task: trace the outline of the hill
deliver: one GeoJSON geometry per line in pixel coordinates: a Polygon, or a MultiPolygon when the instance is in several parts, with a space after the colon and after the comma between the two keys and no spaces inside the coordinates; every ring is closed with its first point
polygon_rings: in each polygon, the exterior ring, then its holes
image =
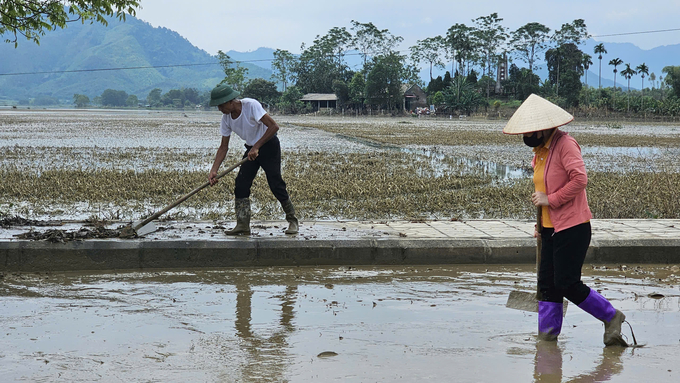
{"type": "MultiPolygon", "coordinates": [[[[0,97],[15,99],[29,98],[44,95],[70,101],[75,93],[86,95],[91,98],[98,96],[106,89],[123,90],[144,99],[153,88],[161,88],[163,92],[184,87],[208,91],[225,77],[222,69],[215,57],[196,47],[177,33],[162,27],[154,28],[149,24],[129,15],[125,23],[112,18],[108,19],[109,25],[72,23],[67,28],[51,32],[42,37],[40,45],[21,40],[18,47],[5,43],[0,44],[0,97]],[[96,68],[155,67],[142,69],[92,71],[96,68]],[[13,73],[29,73],[34,72],[57,72],[49,73],[17,75],[5,75],[13,73]]],[[[247,63],[242,65],[248,69],[248,78],[262,77],[269,79],[272,71],[247,63]]]]}

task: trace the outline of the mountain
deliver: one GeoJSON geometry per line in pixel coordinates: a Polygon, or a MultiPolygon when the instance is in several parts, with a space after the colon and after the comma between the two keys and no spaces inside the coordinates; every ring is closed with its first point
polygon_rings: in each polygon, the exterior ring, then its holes
{"type": "MultiPolygon", "coordinates": [[[[154,28],[150,24],[128,15],[124,23],[113,18],[107,18],[109,25],[72,23],[66,28],[51,32],[42,37],[39,46],[23,39],[15,49],[14,44],[0,43],[0,98],[20,99],[45,95],[69,101],[76,92],[92,98],[101,95],[105,89],[123,90],[144,100],[151,89],[161,88],[164,93],[171,89],[195,88],[201,91],[211,89],[225,77],[217,58],[196,47],[177,33],[162,27],[154,28]],[[150,67],[156,68],[96,71],[92,69],[136,67],[150,67]],[[57,72],[51,73],[12,75],[8,73],[57,72]]],[[[269,79],[272,71],[246,62],[247,78],[263,77],[269,79]]]]}

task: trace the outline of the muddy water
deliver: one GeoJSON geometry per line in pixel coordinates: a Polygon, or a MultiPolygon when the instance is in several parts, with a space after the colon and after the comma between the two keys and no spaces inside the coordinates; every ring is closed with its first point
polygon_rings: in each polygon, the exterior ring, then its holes
{"type": "Polygon", "coordinates": [[[680,350],[680,280],[675,269],[647,265],[639,268],[584,270],[584,281],[610,298],[634,326],[636,339],[647,347],[635,349],[605,349],[601,342],[603,325],[574,306],[569,306],[558,344],[536,343],[536,315],[503,307],[512,288],[532,289],[534,277],[531,267],[430,267],[382,268],[283,268],[91,274],[4,275],[0,281],[1,333],[0,340],[0,381],[46,382],[253,382],[362,381],[512,382],[611,381],[664,382],[680,381],[678,357],[680,350]]]}

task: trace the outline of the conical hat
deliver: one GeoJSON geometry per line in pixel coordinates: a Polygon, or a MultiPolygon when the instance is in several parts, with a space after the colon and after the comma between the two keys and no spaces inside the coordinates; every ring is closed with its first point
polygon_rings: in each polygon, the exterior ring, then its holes
{"type": "Polygon", "coordinates": [[[515,112],[502,131],[506,134],[521,134],[550,129],[564,125],[572,121],[574,117],[563,109],[539,96],[531,94],[520,106],[515,112]]]}

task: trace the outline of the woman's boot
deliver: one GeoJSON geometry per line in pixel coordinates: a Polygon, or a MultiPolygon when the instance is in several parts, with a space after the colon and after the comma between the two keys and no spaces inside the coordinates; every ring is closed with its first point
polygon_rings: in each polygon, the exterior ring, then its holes
{"type": "Polygon", "coordinates": [[[225,234],[230,235],[239,235],[241,234],[246,235],[250,235],[250,221],[251,215],[250,202],[249,198],[235,198],[235,208],[237,223],[233,229],[225,231],[225,234]]]}
{"type": "Polygon", "coordinates": [[[538,339],[546,341],[556,341],[559,334],[560,334],[563,320],[563,304],[561,303],[542,301],[538,301],[538,339]]]}
{"type": "Polygon", "coordinates": [[[621,332],[621,326],[626,316],[620,311],[615,309],[608,300],[592,288],[587,298],[578,306],[582,309],[603,322],[605,326],[603,341],[606,346],[617,346],[628,347],[627,343],[623,338],[621,332]]]}
{"type": "Polygon", "coordinates": [[[296,214],[294,207],[289,197],[286,201],[280,203],[286,215],[286,220],[288,221],[289,225],[288,229],[285,232],[285,234],[294,234],[298,233],[299,229],[299,224],[295,214],[296,214]]]}

